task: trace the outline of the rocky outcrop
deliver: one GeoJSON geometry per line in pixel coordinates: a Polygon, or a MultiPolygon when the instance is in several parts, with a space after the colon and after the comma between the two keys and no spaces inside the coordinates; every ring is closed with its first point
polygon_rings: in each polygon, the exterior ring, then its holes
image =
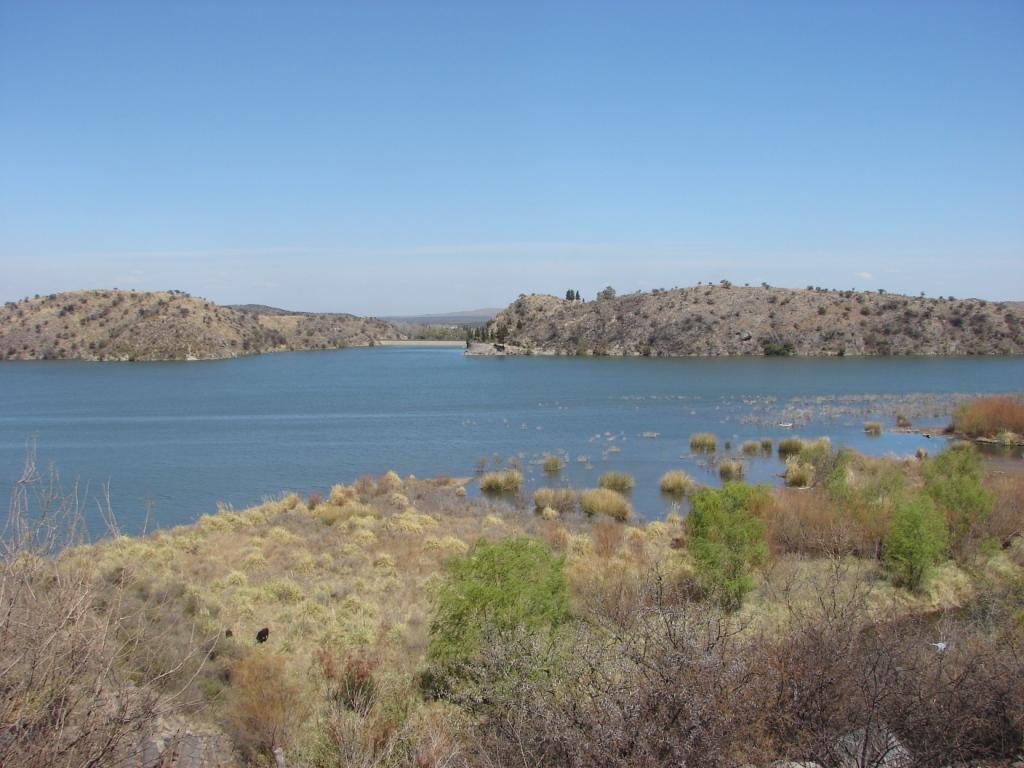
{"type": "Polygon", "coordinates": [[[502,342],[507,350],[557,354],[685,356],[778,355],[820,356],[829,355],[977,355],[1024,354],[1024,312],[1015,304],[966,299],[912,297],[885,293],[734,286],[724,283],[598,299],[584,303],[543,295],[524,295],[496,316],[487,327],[489,336],[502,342]]]}

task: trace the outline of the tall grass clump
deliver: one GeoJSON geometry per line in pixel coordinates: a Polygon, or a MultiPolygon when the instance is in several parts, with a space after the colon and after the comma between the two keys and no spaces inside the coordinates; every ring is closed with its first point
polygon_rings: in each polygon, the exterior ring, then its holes
{"type": "Polygon", "coordinates": [[[577,492],[570,488],[540,488],[534,493],[533,500],[537,512],[541,512],[547,508],[553,509],[562,515],[573,514],[576,510],[578,496],[577,492]]]}
{"type": "Polygon", "coordinates": [[[756,455],[761,452],[761,445],[758,441],[752,440],[747,440],[742,443],[741,448],[742,453],[749,456],[756,455]]]}
{"type": "Polygon", "coordinates": [[[489,494],[499,494],[516,493],[520,490],[522,483],[522,474],[518,470],[512,469],[494,472],[484,474],[480,480],[480,487],[482,492],[489,494]]]}
{"type": "Polygon", "coordinates": [[[744,466],[740,461],[732,460],[727,460],[720,463],[719,468],[719,476],[724,481],[729,481],[738,480],[742,478],[744,474],[744,466]]]}
{"type": "Polygon", "coordinates": [[[691,497],[691,510],[686,519],[688,536],[687,543],[696,564],[698,582],[702,589],[727,610],[734,610],[740,607],[746,594],[754,588],[753,569],[764,562],[768,555],[764,524],[756,512],[770,504],[770,495],[766,489],[741,483],[727,483],[720,489],[703,488],[691,497]]]}
{"type": "Polygon", "coordinates": [[[811,486],[814,481],[815,469],[813,465],[806,463],[795,457],[790,457],[786,462],[786,466],[784,474],[784,480],[786,487],[807,488],[811,486]]]}
{"type": "Polygon", "coordinates": [[[713,453],[717,447],[717,438],[713,433],[704,433],[696,433],[691,435],[689,443],[691,451],[696,452],[713,453]]]}
{"type": "Polygon", "coordinates": [[[632,515],[632,508],[629,502],[623,495],[616,491],[608,488],[588,489],[582,493],[580,499],[580,505],[583,512],[590,517],[605,516],[623,522],[629,519],[632,515]]]}
{"type": "Polygon", "coordinates": [[[633,477],[626,473],[613,471],[603,474],[600,478],[598,484],[600,488],[604,488],[616,491],[623,494],[631,492],[636,484],[633,477]]]}
{"type": "Polygon", "coordinates": [[[881,422],[875,421],[869,421],[864,423],[863,428],[865,433],[870,436],[880,436],[882,433],[882,426],[881,422]]]}
{"type": "Polygon", "coordinates": [[[543,467],[544,472],[550,474],[556,474],[562,470],[564,465],[561,459],[557,456],[549,455],[544,458],[543,467]]]}
{"type": "Polygon", "coordinates": [[[779,440],[778,447],[778,455],[782,458],[798,454],[804,448],[804,441],[796,437],[790,437],[779,440]]]}
{"type": "Polygon", "coordinates": [[[660,480],[659,485],[661,492],[667,495],[678,498],[682,497],[696,489],[696,484],[694,480],[684,472],[679,470],[670,470],[663,475],[660,480]]]}
{"type": "Polygon", "coordinates": [[[773,440],[770,438],[762,438],[760,441],[760,446],[763,453],[768,454],[772,453],[773,444],[773,440]]]}
{"type": "Polygon", "coordinates": [[[928,495],[918,494],[910,498],[902,500],[895,507],[889,532],[885,541],[884,563],[896,582],[911,590],[920,590],[926,583],[935,564],[941,561],[946,552],[947,540],[946,522],[942,514],[928,495]]]}
{"type": "Polygon", "coordinates": [[[960,406],[955,411],[953,417],[953,427],[956,432],[972,437],[995,437],[1003,433],[1011,433],[1017,436],[1024,435],[1024,398],[1017,396],[990,396],[982,397],[960,406]]]}

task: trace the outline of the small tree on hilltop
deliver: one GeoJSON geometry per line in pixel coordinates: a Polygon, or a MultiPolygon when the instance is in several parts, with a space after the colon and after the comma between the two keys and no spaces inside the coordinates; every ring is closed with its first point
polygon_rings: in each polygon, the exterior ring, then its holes
{"type": "Polygon", "coordinates": [[[611,300],[616,298],[616,291],[612,286],[608,286],[600,292],[598,292],[597,297],[600,300],[611,300]]]}

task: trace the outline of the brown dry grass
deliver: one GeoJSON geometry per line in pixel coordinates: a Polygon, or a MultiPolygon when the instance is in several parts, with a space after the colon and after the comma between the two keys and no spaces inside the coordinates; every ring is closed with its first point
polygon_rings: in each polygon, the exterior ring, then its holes
{"type": "Polygon", "coordinates": [[[979,398],[956,409],[953,418],[953,427],[959,433],[973,437],[995,437],[1004,432],[1008,432],[1024,436],[1024,398],[1012,396],[992,396],[979,398]]]}

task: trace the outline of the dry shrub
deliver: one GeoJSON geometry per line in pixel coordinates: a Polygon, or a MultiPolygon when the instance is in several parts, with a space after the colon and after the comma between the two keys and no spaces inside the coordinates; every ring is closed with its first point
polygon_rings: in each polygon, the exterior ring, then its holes
{"type": "Polygon", "coordinates": [[[522,481],[522,474],[518,470],[512,469],[502,471],[494,472],[484,474],[480,480],[480,488],[482,492],[490,494],[498,494],[517,493],[521,487],[522,481]]]}
{"type": "Polygon", "coordinates": [[[719,476],[724,481],[740,480],[744,474],[744,466],[741,462],[733,460],[727,460],[720,463],[719,468],[719,476]]]}
{"type": "Polygon", "coordinates": [[[663,475],[659,481],[659,485],[661,492],[672,497],[679,498],[696,489],[696,482],[684,472],[679,470],[670,470],[663,475]]]}
{"type": "Polygon", "coordinates": [[[469,748],[484,765],[596,765],[625,768],[671,765],[732,766],[747,763],[766,765],[775,760],[812,760],[821,765],[881,766],[895,763],[934,766],[1013,758],[1024,739],[1024,656],[1020,633],[991,631],[963,619],[908,618],[890,620],[873,615],[868,584],[850,578],[839,560],[831,577],[817,584],[811,602],[790,605],[781,625],[759,634],[708,605],[673,599],[664,578],[656,573],[632,591],[622,579],[626,600],[589,601],[587,621],[570,624],[556,637],[522,633],[495,637],[473,663],[472,683],[455,692],[455,701],[481,720],[469,748]]]}
{"type": "Polygon", "coordinates": [[[312,511],[318,508],[323,503],[323,499],[320,493],[314,492],[309,495],[307,502],[307,508],[312,511]]]}
{"type": "Polygon", "coordinates": [[[606,516],[622,522],[628,520],[632,515],[632,507],[626,498],[616,491],[605,488],[597,488],[584,491],[580,497],[580,505],[583,512],[590,517],[599,516],[606,516]]]}
{"type": "Polygon", "coordinates": [[[398,492],[403,488],[403,482],[400,476],[392,470],[390,470],[380,477],[376,484],[376,494],[383,495],[398,492]]]}
{"type": "Polygon", "coordinates": [[[957,408],[953,416],[953,427],[957,432],[973,437],[994,437],[1003,432],[1009,432],[1018,435],[1024,434],[1024,398],[1017,396],[991,396],[976,399],[957,408]]]}
{"type": "MultiPolygon", "coordinates": [[[[31,452],[13,490],[8,518],[0,542],[0,764],[8,768],[35,768],[39,766],[92,766],[126,764],[137,758],[144,738],[168,711],[175,695],[166,695],[159,683],[173,679],[188,665],[197,673],[205,657],[186,646],[160,657],[161,666],[147,664],[143,653],[148,637],[150,611],[165,611],[163,594],[140,596],[136,571],[116,565],[98,580],[93,563],[61,555],[63,549],[81,542],[80,502],[76,488],[64,494],[54,473],[47,480],[38,475],[31,452]]],[[[168,611],[184,629],[190,622],[180,620],[180,610],[168,611]]]]}
{"type": "Polygon", "coordinates": [[[314,659],[326,685],[328,697],[333,705],[366,715],[376,702],[377,696],[377,686],[375,676],[379,663],[376,658],[362,653],[355,653],[343,659],[339,659],[330,649],[322,646],[314,654],[314,659]]]}
{"type": "Polygon", "coordinates": [[[543,539],[551,546],[553,550],[561,552],[565,550],[569,543],[571,536],[565,525],[552,521],[543,523],[541,530],[541,534],[543,539]]]}
{"type": "Polygon", "coordinates": [[[808,488],[813,484],[815,477],[815,468],[811,465],[801,461],[796,457],[791,457],[786,460],[786,466],[784,474],[784,481],[786,486],[798,488],[808,488]]]}
{"type": "Polygon", "coordinates": [[[784,459],[797,454],[803,449],[805,444],[802,439],[795,437],[791,437],[780,440],[777,448],[779,457],[784,459]]]}
{"type": "Polygon", "coordinates": [[[858,550],[860,545],[855,524],[845,518],[827,494],[816,489],[797,491],[786,489],[776,489],[773,495],[772,502],[760,512],[767,525],[767,538],[774,553],[797,553],[817,556],[850,553],[858,550]]]}
{"type": "Polygon", "coordinates": [[[696,452],[712,453],[717,449],[717,438],[714,434],[708,433],[696,433],[690,436],[689,444],[691,451],[696,452]]]}
{"type": "Polygon", "coordinates": [[[594,546],[594,550],[601,558],[608,558],[617,553],[622,546],[625,533],[624,526],[620,523],[610,520],[601,520],[593,525],[590,533],[594,546]]]}
{"type": "Polygon", "coordinates": [[[552,474],[560,472],[564,466],[562,460],[557,456],[549,455],[544,458],[543,463],[543,468],[544,472],[552,474]]]}
{"type": "Polygon", "coordinates": [[[551,508],[563,515],[570,515],[576,511],[578,495],[576,491],[570,488],[540,488],[534,494],[533,499],[537,512],[541,511],[546,508],[551,508]]]}
{"type": "Polygon", "coordinates": [[[329,497],[330,504],[337,506],[342,506],[347,502],[355,499],[355,491],[351,488],[340,484],[336,484],[332,486],[329,497]]]}
{"type": "Polygon", "coordinates": [[[288,674],[284,657],[264,648],[254,650],[234,666],[224,712],[225,724],[236,746],[246,754],[271,754],[276,748],[286,749],[305,717],[307,697],[302,689],[288,674]]]}
{"type": "Polygon", "coordinates": [[[863,428],[865,433],[871,436],[881,436],[883,429],[883,425],[877,421],[864,422],[863,428]]]}
{"type": "Polygon", "coordinates": [[[599,479],[599,487],[613,490],[623,494],[631,492],[635,485],[634,479],[631,475],[622,472],[612,471],[603,474],[599,479]]]}
{"type": "Polygon", "coordinates": [[[982,522],[984,535],[997,541],[1005,548],[1009,548],[1014,537],[1024,537],[1024,470],[1015,466],[996,469],[987,474],[986,485],[993,495],[994,501],[992,511],[982,522]]]}

